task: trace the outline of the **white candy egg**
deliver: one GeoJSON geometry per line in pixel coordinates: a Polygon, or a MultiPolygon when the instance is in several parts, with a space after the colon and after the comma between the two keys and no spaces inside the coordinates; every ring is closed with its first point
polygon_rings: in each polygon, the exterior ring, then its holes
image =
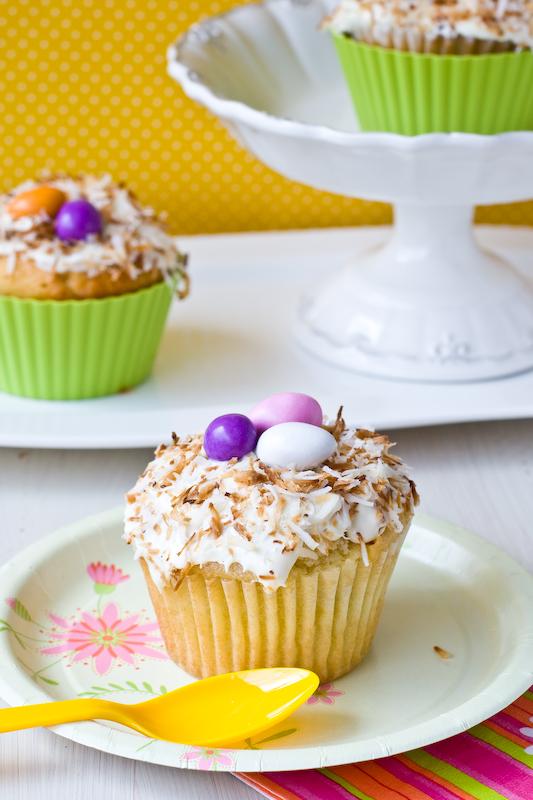
{"type": "Polygon", "coordinates": [[[314,425],[298,422],[284,422],[269,428],[261,435],[257,443],[256,452],[259,459],[269,466],[282,468],[291,467],[302,470],[314,467],[327,460],[335,451],[337,443],[334,437],[327,431],[314,425]]]}

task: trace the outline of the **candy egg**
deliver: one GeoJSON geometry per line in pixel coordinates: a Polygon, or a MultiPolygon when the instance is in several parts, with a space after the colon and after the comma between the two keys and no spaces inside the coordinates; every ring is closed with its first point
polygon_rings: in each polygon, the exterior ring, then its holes
{"type": "Polygon", "coordinates": [[[43,185],[21,193],[12,198],[6,205],[6,209],[10,216],[15,219],[25,216],[34,216],[44,211],[50,218],[54,218],[67,199],[65,193],[54,187],[43,185]]]}
{"type": "Polygon", "coordinates": [[[286,422],[301,422],[316,426],[321,426],[323,421],[323,413],[320,405],[315,399],[308,395],[300,393],[286,392],[271,395],[255,406],[250,416],[259,434],[275,425],[286,422]]]}
{"type": "Polygon", "coordinates": [[[208,457],[214,460],[221,461],[228,460],[232,458],[241,458],[253,450],[257,440],[257,434],[251,419],[241,414],[227,414],[214,419],[207,428],[204,435],[204,448],[208,457]]]}
{"type": "Polygon", "coordinates": [[[85,240],[89,235],[96,234],[100,234],[102,230],[102,221],[100,213],[91,203],[84,199],[79,199],[67,202],[62,206],[55,220],[55,230],[58,237],[65,241],[85,240]]]}
{"type": "Polygon", "coordinates": [[[325,461],[335,452],[337,445],[335,438],[328,431],[314,425],[300,422],[286,422],[269,428],[261,435],[257,443],[256,452],[259,459],[269,466],[282,468],[291,467],[301,470],[311,468],[325,461]]]}

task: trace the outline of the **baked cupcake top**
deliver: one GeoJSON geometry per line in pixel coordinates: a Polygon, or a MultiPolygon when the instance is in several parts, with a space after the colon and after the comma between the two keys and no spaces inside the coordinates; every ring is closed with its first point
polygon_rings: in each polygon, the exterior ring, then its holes
{"type": "Polygon", "coordinates": [[[52,178],[25,182],[0,198],[0,256],[7,259],[7,273],[15,273],[18,264],[31,262],[38,269],[48,273],[82,273],[90,277],[96,277],[107,271],[128,275],[132,280],[157,269],[165,279],[186,287],[186,259],[180,252],[175,240],[166,230],[164,225],[152,209],[142,206],[131,192],[122,184],[114,183],[110,177],[81,176],[77,177],[57,176],[52,178]]]}
{"type": "MultiPolygon", "coordinates": [[[[227,460],[216,460],[208,457],[209,440],[200,434],[181,439],[174,435],[172,445],[162,445],[127,497],[124,539],[135,547],[135,557],[145,559],[155,583],[177,585],[191,567],[212,564],[220,565],[230,574],[243,575],[273,588],[284,585],[293,566],[298,559],[314,560],[347,542],[359,543],[366,562],[366,544],[374,540],[388,528],[400,532],[418,500],[414,484],[401,460],[390,453],[391,443],[386,436],[367,430],[347,427],[340,414],[334,423],[315,427],[316,439],[326,443],[327,457],[311,467],[269,465],[254,452],[227,460]]],[[[257,451],[266,457],[275,452],[276,438],[280,461],[298,460],[298,450],[313,426],[302,422],[274,425],[259,437],[257,451]],[[290,456],[291,436],[294,456],[290,456]]],[[[315,447],[315,459],[321,455],[315,447]]]]}
{"type": "Polygon", "coordinates": [[[529,0],[341,0],[339,7],[325,22],[325,26],[337,33],[349,35],[356,39],[367,39],[370,33],[374,41],[387,45],[394,31],[411,31],[424,34],[429,40],[438,38],[453,39],[460,37],[508,43],[517,48],[531,48],[533,44],[533,2],[529,0]]]}

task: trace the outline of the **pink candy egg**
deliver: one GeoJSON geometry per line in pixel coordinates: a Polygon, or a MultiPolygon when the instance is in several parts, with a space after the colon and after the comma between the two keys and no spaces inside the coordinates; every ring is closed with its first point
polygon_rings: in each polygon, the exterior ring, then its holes
{"type": "Polygon", "coordinates": [[[321,427],[323,420],[323,414],[320,404],[313,398],[306,394],[290,392],[284,392],[271,395],[263,400],[255,406],[249,415],[259,435],[275,425],[287,422],[300,422],[321,427]]]}

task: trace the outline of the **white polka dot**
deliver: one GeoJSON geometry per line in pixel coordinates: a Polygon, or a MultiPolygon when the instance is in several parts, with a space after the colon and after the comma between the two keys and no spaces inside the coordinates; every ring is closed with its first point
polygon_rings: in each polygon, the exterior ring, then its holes
{"type": "MultiPolygon", "coordinates": [[[[326,195],[292,183],[273,173],[239,147],[214,118],[182,94],[177,84],[166,75],[166,50],[170,42],[200,17],[224,11],[235,4],[235,0],[42,0],[38,3],[22,0],[2,6],[0,24],[5,41],[0,53],[0,176],[3,184],[16,183],[48,167],[53,170],[109,172],[124,176],[147,202],[167,212],[173,229],[186,232],[272,227],[382,222],[390,218],[389,207],[326,195]]],[[[533,222],[533,204],[522,203],[507,212],[507,218],[522,223],[533,222]]],[[[501,211],[486,208],[483,218],[493,220],[501,211]]]]}

